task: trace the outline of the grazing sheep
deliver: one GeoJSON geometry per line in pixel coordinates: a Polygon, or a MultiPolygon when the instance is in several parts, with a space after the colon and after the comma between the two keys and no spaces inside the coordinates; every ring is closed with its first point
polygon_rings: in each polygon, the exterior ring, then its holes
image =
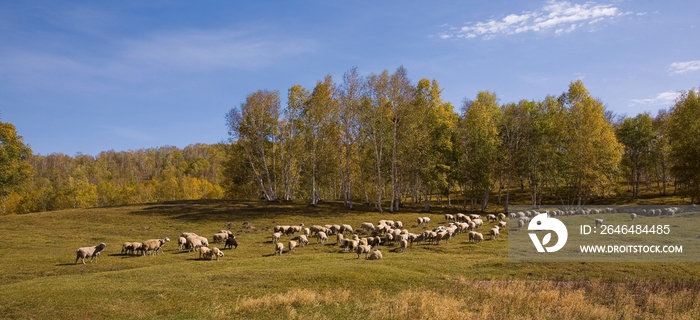
{"type": "Polygon", "coordinates": [[[630,216],[632,221],[634,221],[637,215],[635,214],[637,213],[631,213],[630,216]]]}
{"type": "Polygon", "coordinates": [[[496,221],[498,220],[496,216],[497,215],[492,214],[488,214],[487,217],[487,221],[496,221]]]}
{"type": "Polygon", "coordinates": [[[474,235],[474,243],[479,243],[483,241],[484,239],[483,234],[479,233],[480,232],[475,232],[474,235]]]}
{"type": "Polygon", "coordinates": [[[275,251],[275,255],[281,255],[284,249],[283,243],[279,242],[278,241],[275,245],[276,250],[275,251]]]}
{"type": "Polygon", "coordinates": [[[344,239],[344,235],[341,233],[337,233],[336,235],[337,239],[336,240],[336,244],[340,245],[342,244],[344,239]]]}
{"type": "Polygon", "coordinates": [[[381,251],[378,249],[377,249],[369,256],[368,260],[379,260],[383,258],[381,251]]]}
{"type": "Polygon", "coordinates": [[[202,247],[204,247],[200,237],[195,235],[196,236],[188,236],[186,239],[186,247],[188,248],[188,252],[196,251],[200,249],[202,247]]]}
{"type": "Polygon", "coordinates": [[[322,231],[320,231],[316,234],[317,236],[317,243],[319,243],[324,244],[328,239],[328,237],[326,233],[322,231]]]}
{"type": "Polygon", "coordinates": [[[180,236],[178,239],[178,250],[181,251],[185,249],[187,244],[187,239],[184,237],[180,236]]]}
{"type": "Polygon", "coordinates": [[[279,242],[280,240],[280,236],[281,238],[282,234],[281,232],[274,232],[272,236],[272,240],[273,244],[279,242]]]}
{"type": "Polygon", "coordinates": [[[493,240],[499,237],[500,235],[499,229],[497,227],[493,227],[495,228],[490,229],[489,234],[491,236],[491,240],[493,240]]]}
{"type": "Polygon", "coordinates": [[[217,233],[213,235],[213,242],[216,243],[220,243],[225,242],[226,239],[228,239],[229,235],[228,233],[217,233]]]}
{"type": "Polygon", "coordinates": [[[238,244],[236,239],[234,235],[229,235],[229,236],[226,241],[226,243],[224,247],[224,249],[230,249],[237,248],[238,244]]]}
{"type": "Polygon", "coordinates": [[[105,242],[100,244],[92,247],[81,247],[76,250],[76,259],[75,264],[77,264],[79,259],[82,259],[83,264],[85,264],[85,258],[90,257],[90,262],[96,261],[101,252],[106,246],[105,242]]]}
{"type": "Polygon", "coordinates": [[[298,238],[299,242],[302,247],[306,247],[304,246],[308,245],[308,239],[306,235],[299,235],[298,238]]]}
{"type": "Polygon", "coordinates": [[[124,242],[122,247],[121,254],[126,254],[130,252],[130,250],[133,254],[133,243],[131,242],[124,242]]]}
{"type": "Polygon", "coordinates": [[[604,219],[600,218],[596,219],[595,220],[595,226],[598,227],[603,225],[604,221],[604,219]]]}
{"type": "Polygon", "coordinates": [[[498,229],[502,229],[506,227],[507,223],[506,221],[499,221],[497,225],[500,228],[498,229]]]}
{"type": "Polygon", "coordinates": [[[355,251],[355,250],[359,245],[359,240],[346,240],[345,244],[345,248],[344,251],[346,252],[350,252],[355,251]]]}
{"type": "Polygon", "coordinates": [[[166,237],[162,239],[151,239],[144,241],[142,245],[143,251],[143,255],[149,254],[152,255],[157,255],[159,250],[161,254],[162,253],[163,253],[162,247],[165,243],[170,241],[171,240],[167,237],[166,237]]]}
{"type": "Polygon", "coordinates": [[[372,247],[368,245],[358,245],[356,249],[356,253],[358,254],[358,258],[356,259],[360,259],[361,255],[364,254],[365,254],[365,258],[367,259],[372,247]]]}
{"type": "Polygon", "coordinates": [[[199,259],[210,259],[212,258],[211,253],[211,249],[207,247],[200,247],[199,252],[199,259]]]}
{"type": "Polygon", "coordinates": [[[448,222],[455,221],[455,217],[451,214],[445,214],[445,221],[448,222]]]}
{"type": "Polygon", "coordinates": [[[399,220],[395,221],[395,227],[399,229],[403,229],[403,225],[402,221],[397,221],[399,220]]]}
{"type": "Polygon", "coordinates": [[[402,239],[399,243],[399,251],[403,253],[404,252],[405,252],[408,245],[408,241],[404,239],[402,239]]]}
{"type": "Polygon", "coordinates": [[[212,256],[216,258],[216,261],[220,260],[218,259],[224,256],[224,253],[220,250],[217,248],[215,247],[211,249],[211,252],[212,256]]]}
{"type": "Polygon", "coordinates": [[[526,223],[525,220],[521,218],[521,219],[518,220],[518,231],[519,231],[524,227],[526,223]]]}
{"type": "Polygon", "coordinates": [[[423,226],[424,220],[424,218],[422,217],[418,217],[417,219],[418,227],[419,227],[423,226]]]}
{"type": "Polygon", "coordinates": [[[297,245],[297,242],[292,240],[290,240],[288,244],[288,248],[289,248],[288,252],[291,253],[293,253],[297,245]]]}

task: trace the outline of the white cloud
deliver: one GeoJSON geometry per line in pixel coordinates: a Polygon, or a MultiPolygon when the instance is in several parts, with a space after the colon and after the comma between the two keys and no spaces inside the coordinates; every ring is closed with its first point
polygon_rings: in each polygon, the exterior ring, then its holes
{"type": "Polygon", "coordinates": [[[551,0],[541,9],[531,12],[524,12],[520,14],[510,14],[499,20],[493,19],[482,22],[471,22],[459,29],[446,31],[440,34],[440,38],[444,39],[457,38],[470,38],[481,37],[485,39],[490,39],[503,34],[507,35],[528,32],[542,32],[554,30],[555,35],[559,35],[569,33],[581,27],[587,22],[592,24],[629,14],[632,12],[621,13],[620,9],[610,4],[596,4],[592,2],[587,2],[583,4],[573,4],[567,1],[557,1],[551,0]]]}
{"type": "Polygon", "coordinates": [[[676,98],[678,97],[679,93],[675,91],[667,91],[665,92],[659,93],[656,97],[643,99],[631,99],[629,106],[635,106],[639,105],[648,106],[669,106],[674,104],[676,98]]]}
{"type": "Polygon", "coordinates": [[[672,63],[669,67],[669,70],[672,75],[681,74],[688,72],[696,71],[700,70],[700,60],[693,60],[695,61],[676,62],[672,63]]]}

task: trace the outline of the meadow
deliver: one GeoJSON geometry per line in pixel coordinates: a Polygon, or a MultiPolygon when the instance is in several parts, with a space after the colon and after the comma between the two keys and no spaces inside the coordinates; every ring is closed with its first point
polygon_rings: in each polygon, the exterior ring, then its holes
{"type": "MultiPolygon", "coordinates": [[[[0,253],[0,318],[17,319],[220,319],[269,319],[273,318],[302,319],[358,318],[363,319],[689,319],[700,319],[700,264],[691,262],[637,262],[623,263],[595,262],[557,262],[517,263],[508,261],[508,230],[502,231],[501,238],[476,244],[468,243],[466,235],[459,235],[445,245],[418,244],[399,254],[396,244],[380,245],[385,257],[379,261],[358,260],[356,253],[344,253],[331,235],[328,244],[318,244],[311,238],[309,246],[297,248],[296,252],[275,256],[270,236],[274,225],[350,224],[357,229],[364,220],[375,223],[381,219],[401,220],[412,233],[426,229],[417,226],[416,217],[431,216],[430,228],[445,223],[444,214],[462,212],[457,208],[435,208],[430,214],[404,207],[399,213],[378,213],[373,208],[358,206],[352,211],[333,201],[313,207],[300,203],[271,203],[256,201],[201,200],[102,208],[67,210],[0,217],[0,233],[3,237],[0,253]],[[210,239],[218,230],[230,228],[237,236],[239,248],[225,251],[220,261],[199,260],[198,254],[177,251],[177,237],[183,232],[194,232],[210,239]],[[144,257],[120,254],[122,242],[168,237],[173,241],[164,244],[164,254],[144,257]],[[77,247],[95,245],[101,242],[108,244],[97,263],[74,264],[77,247]]],[[[482,227],[484,232],[495,223],[491,222],[482,227]]],[[[293,237],[283,236],[284,246],[293,237]]]]}

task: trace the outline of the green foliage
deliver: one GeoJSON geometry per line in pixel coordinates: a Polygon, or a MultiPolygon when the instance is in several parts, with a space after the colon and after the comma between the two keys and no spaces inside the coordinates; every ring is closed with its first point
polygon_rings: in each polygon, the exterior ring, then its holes
{"type": "Polygon", "coordinates": [[[698,144],[698,137],[700,137],[700,91],[692,89],[681,94],[676,104],[670,113],[669,126],[671,157],[674,159],[671,171],[676,178],[677,182],[685,186],[687,193],[691,198],[691,202],[695,199],[700,199],[700,144],[698,144]]]}
{"type": "Polygon", "coordinates": [[[648,113],[638,114],[635,118],[626,118],[616,132],[619,142],[623,144],[625,148],[624,154],[622,160],[625,167],[630,168],[628,173],[629,181],[632,186],[632,197],[637,198],[639,193],[640,183],[642,179],[642,174],[650,168],[652,159],[651,155],[652,147],[656,134],[651,117],[648,113]]]}

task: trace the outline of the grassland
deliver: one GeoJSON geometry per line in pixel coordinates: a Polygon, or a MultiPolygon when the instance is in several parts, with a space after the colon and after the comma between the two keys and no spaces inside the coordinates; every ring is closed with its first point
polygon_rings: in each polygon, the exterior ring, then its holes
{"type": "Polygon", "coordinates": [[[336,203],[324,203],[314,208],[303,204],[246,201],[191,201],[135,206],[71,210],[0,217],[0,230],[3,240],[0,250],[0,318],[51,319],[96,319],[113,318],[136,319],[269,319],[273,318],[302,319],[352,318],[357,319],[527,319],[531,318],[626,319],[700,319],[700,263],[510,263],[507,257],[508,231],[503,232],[501,239],[476,245],[468,243],[465,235],[459,236],[448,244],[412,246],[406,253],[397,253],[395,245],[383,246],[384,259],[378,261],[358,260],[356,255],[331,244],[313,244],[290,254],[275,257],[270,237],[273,225],[348,223],[357,227],[364,221],[376,222],[381,219],[401,220],[413,232],[421,231],[415,217],[428,215],[433,218],[432,226],[442,223],[444,213],[457,213],[459,209],[436,209],[428,214],[407,209],[399,213],[378,213],[370,208],[359,207],[351,211],[336,203]],[[199,260],[197,254],[178,251],[176,242],[166,243],[163,255],[140,257],[119,254],[123,242],[168,237],[174,240],[183,232],[194,232],[209,237],[230,223],[234,223],[231,230],[238,234],[239,249],[227,250],[220,262],[199,260]],[[76,247],[108,243],[97,264],[74,265],[76,247]],[[251,228],[242,227],[247,221],[251,228]]]}

